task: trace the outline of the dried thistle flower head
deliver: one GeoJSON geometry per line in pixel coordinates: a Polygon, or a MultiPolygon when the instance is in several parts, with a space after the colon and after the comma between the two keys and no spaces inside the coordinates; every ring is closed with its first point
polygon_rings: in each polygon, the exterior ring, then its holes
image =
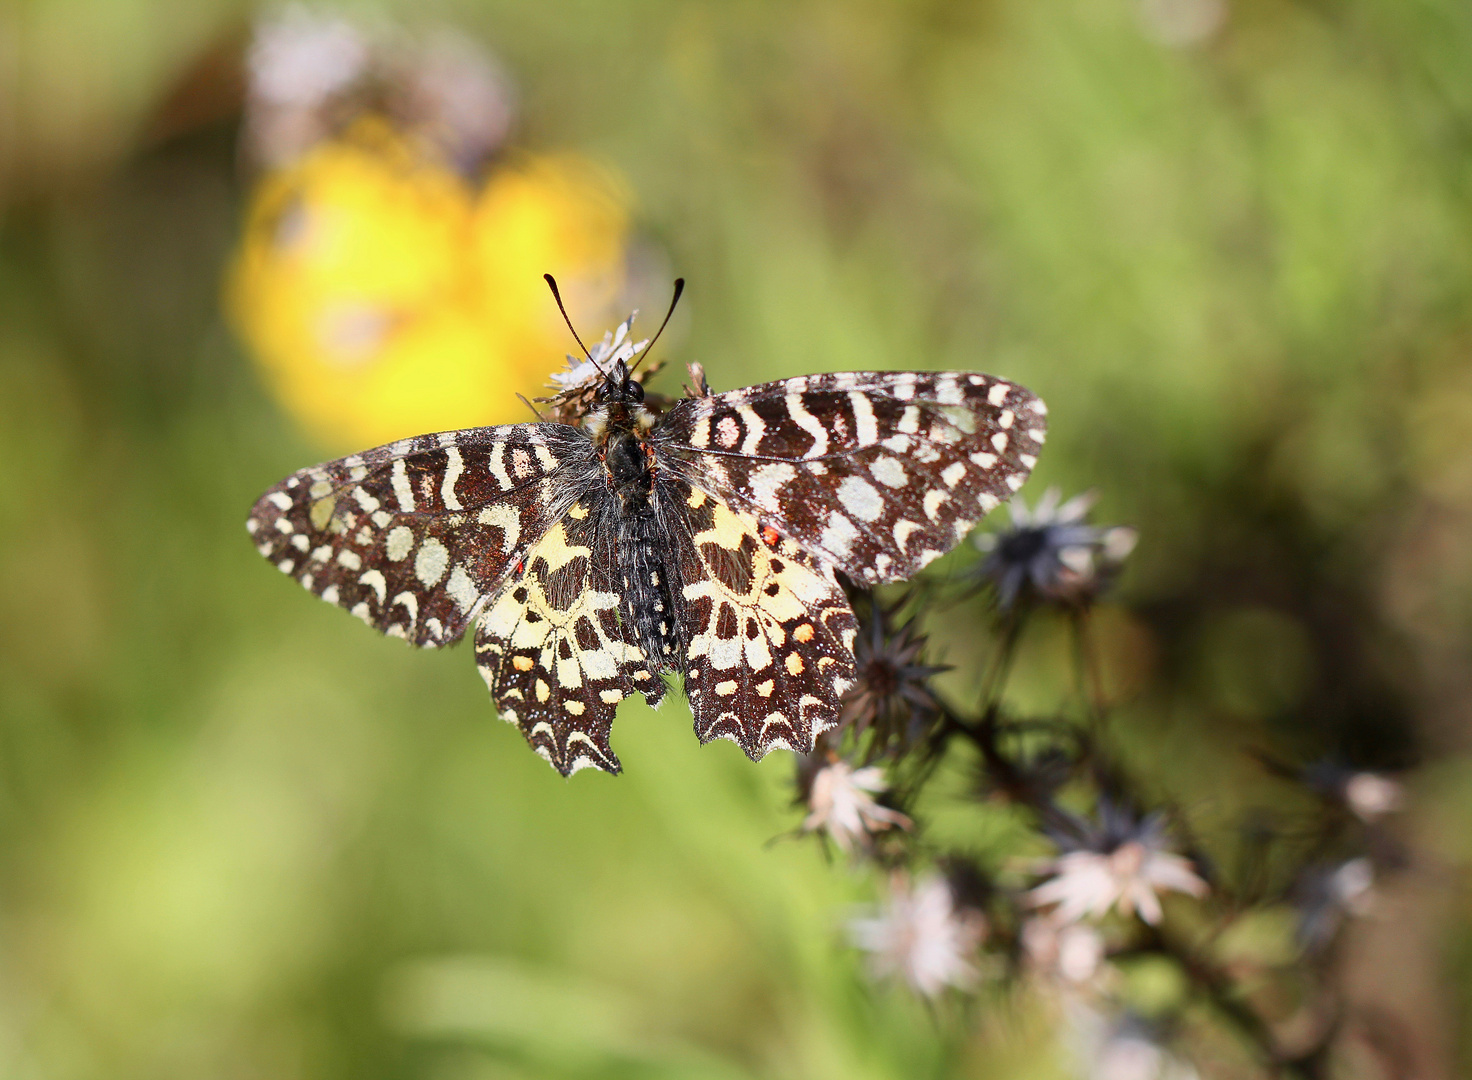
{"type": "Polygon", "coordinates": [[[980,979],[975,956],[986,934],[986,923],[980,912],[958,905],[950,884],[938,874],[931,873],[914,880],[899,872],[891,878],[888,900],[874,917],[852,920],[848,928],[854,944],[870,954],[873,973],[879,979],[898,977],[916,992],[933,999],[949,988],[969,989],[980,979]]]}
{"type": "Polygon", "coordinates": [[[894,827],[908,828],[911,823],[908,817],[896,810],[880,805],[873,797],[887,791],[887,786],[882,770],[875,766],[855,769],[846,761],[835,759],[817,769],[811,776],[806,801],[811,810],[802,825],[803,831],[823,831],[846,853],[868,844],[872,834],[894,827]]]}
{"type": "Polygon", "coordinates": [[[1200,898],[1209,891],[1206,882],[1196,873],[1190,860],[1169,850],[1162,815],[1155,814],[1136,821],[1127,811],[1105,804],[1101,806],[1101,825],[1087,830],[1082,840],[1062,841],[1069,849],[1046,865],[1049,878],[1029,893],[1029,902],[1035,907],[1053,907],[1052,917],[1061,923],[1101,917],[1114,908],[1124,915],[1136,914],[1149,925],[1159,924],[1163,914],[1159,894],[1170,890],[1200,898]]]}
{"type": "MultiPolygon", "coordinates": [[[[555,422],[577,424],[593,407],[593,399],[603,380],[603,373],[609,371],[619,360],[628,363],[648,346],[648,340],[634,342],[630,335],[632,325],[638,313],[636,309],[616,329],[605,333],[602,340],[590,346],[588,357],[567,356],[567,368],[551,373],[549,386],[557,391],[555,395],[535,399],[540,403],[550,404],[549,418],[555,422]]],[[[633,373],[632,377],[642,384],[662,366],[655,362],[633,373]]]]}
{"type": "Polygon", "coordinates": [[[975,543],[986,555],[975,574],[995,589],[999,607],[1006,611],[1023,597],[1072,606],[1088,604],[1107,583],[1133,549],[1139,536],[1134,529],[1121,526],[1103,528],[1090,525],[1085,520],[1098,494],[1089,491],[1060,504],[1060,491],[1050,487],[1031,511],[1020,495],[1009,502],[1012,526],[1005,530],[977,534],[975,543]]]}
{"type": "Polygon", "coordinates": [[[885,609],[870,593],[867,605],[855,604],[861,625],[854,644],[857,674],[854,685],[846,695],[840,717],[840,729],[852,731],[856,737],[872,731],[875,738],[868,751],[872,758],[893,748],[903,750],[922,734],[943,710],[929,685],[931,677],[949,668],[925,663],[926,636],[916,632],[913,620],[897,627],[893,623],[894,608],[885,609]]]}

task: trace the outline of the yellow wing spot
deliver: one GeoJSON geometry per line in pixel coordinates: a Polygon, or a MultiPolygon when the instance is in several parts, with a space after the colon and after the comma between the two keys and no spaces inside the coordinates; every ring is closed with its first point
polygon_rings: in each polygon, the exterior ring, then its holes
{"type": "Polygon", "coordinates": [[[550,698],[550,687],[545,681],[538,679],[535,685],[535,691],[538,702],[544,703],[550,698]]]}
{"type": "Polygon", "coordinates": [[[812,640],[815,634],[814,627],[808,623],[804,623],[795,629],[792,636],[798,643],[806,643],[812,640]]]}
{"type": "Polygon", "coordinates": [[[786,667],[790,675],[795,677],[803,672],[805,666],[801,657],[798,653],[794,652],[789,654],[786,660],[786,667]]]}
{"type": "Polygon", "coordinates": [[[309,519],[314,529],[320,531],[328,527],[336,507],[336,498],[330,495],[312,503],[309,512],[309,519]]]}
{"type": "Polygon", "coordinates": [[[580,716],[584,714],[586,707],[582,701],[571,699],[564,702],[564,707],[569,714],[576,716],[580,716]]]}
{"type": "Polygon", "coordinates": [[[534,660],[528,656],[520,655],[515,655],[512,660],[512,664],[516,671],[526,672],[531,670],[535,665],[534,660]]]}

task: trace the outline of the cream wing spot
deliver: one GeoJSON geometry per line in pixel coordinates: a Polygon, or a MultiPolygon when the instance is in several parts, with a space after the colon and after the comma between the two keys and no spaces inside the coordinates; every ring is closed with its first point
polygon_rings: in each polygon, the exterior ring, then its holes
{"type": "Polygon", "coordinates": [[[386,598],[386,591],[387,587],[386,580],[381,571],[374,569],[370,569],[362,574],[359,579],[360,583],[368,586],[373,589],[377,596],[379,605],[383,604],[386,598]]]}
{"type": "Polygon", "coordinates": [[[817,458],[827,454],[829,447],[829,436],[827,426],[810,412],[804,405],[801,394],[792,394],[787,401],[788,412],[793,421],[813,438],[814,443],[804,454],[804,458],[817,458]]]}
{"type": "Polygon", "coordinates": [[[457,511],[463,509],[454,489],[463,471],[463,460],[459,449],[451,446],[445,449],[447,461],[441,486],[441,498],[444,505],[448,510],[457,511]]]}
{"type": "Polygon", "coordinates": [[[751,496],[756,505],[776,514],[784,508],[780,495],[782,488],[796,477],[796,470],[793,466],[785,463],[766,463],[753,470],[750,479],[751,496]]]}
{"type": "Polygon", "coordinates": [[[855,434],[859,447],[868,446],[878,442],[878,431],[877,420],[868,394],[852,390],[848,396],[855,419],[855,434]]]}
{"type": "Polygon", "coordinates": [[[385,555],[391,562],[399,562],[406,558],[413,546],[413,532],[405,526],[396,526],[387,533],[385,544],[385,555]]]}
{"type": "Polygon", "coordinates": [[[446,584],[446,590],[448,594],[455,602],[462,612],[469,612],[479,599],[480,593],[463,566],[456,565],[452,571],[446,584]]]}
{"type": "Polygon", "coordinates": [[[436,538],[430,537],[421,544],[415,558],[415,575],[425,587],[434,587],[443,579],[448,568],[449,558],[448,551],[442,542],[436,538]]]}
{"type": "Polygon", "coordinates": [[[738,414],[741,418],[746,430],[746,435],[742,442],[741,452],[745,454],[755,454],[759,444],[766,431],[766,424],[750,405],[740,405],[737,410],[738,414]]]}
{"type": "Polygon", "coordinates": [[[716,441],[719,446],[726,449],[734,448],[740,435],[740,428],[734,417],[728,415],[723,417],[716,423],[716,441]]]}
{"type": "Polygon", "coordinates": [[[415,511],[415,500],[411,485],[408,478],[405,461],[401,458],[394,461],[391,470],[391,478],[392,486],[400,511],[406,513],[415,511]]]}
{"type": "Polygon", "coordinates": [[[513,483],[507,471],[505,459],[506,453],[506,444],[498,441],[493,447],[490,455],[488,467],[491,474],[503,492],[513,487],[513,483]]]}
{"type": "Polygon", "coordinates": [[[844,509],[860,520],[867,522],[873,522],[883,515],[885,507],[884,500],[873,486],[858,476],[850,475],[843,480],[839,486],[837,496],[844,509]]]}
{"type": "Polygon", "coordinates": [[[870,473],[878,481],[888,487],[896,489],[903,488],[908,484],[909,478],[901,462],[895,458],[887,456],[881,456],[870,464],[870,473]]]}
{"type": "Polygon", "coordinates": [[[828,515],[827,524],[820,536],[821,545],[842,559],[847,557],[859,535],[856,526],[844,515],[835,511],[828,515]]]}
{"type": "Polygon", "coordinates": [[[924,531],[921,525],[903,518],[894,525],[893,534],[896,545],[902,553],[905,552],[907,544],[912,533],[924,531]]]}

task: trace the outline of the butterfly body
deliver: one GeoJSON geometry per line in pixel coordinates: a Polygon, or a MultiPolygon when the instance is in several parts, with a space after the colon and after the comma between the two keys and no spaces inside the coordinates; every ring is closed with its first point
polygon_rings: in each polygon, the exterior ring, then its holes
{"type": "Polygon", "coordinates": [[[564,775],[587,766],[620,771],[608,738],[617,703],[637,692],[656,705],[665,693],[664,674],[681,675],[700,739],[730,738],[755,759],[777,746],[804,752],[837,721],[841,699],[854,680],[855,619],[838,575],[866,585],[906,578],[956,544],[982,516],[1023,484],[1044,438],[1044,407],[1028,390],[989,376],[970,373],[849,373],[803,377],[668,403],[649,402],[621,359],[609,367],[579,424],[521,424],[420,436],[299,472],[263,495],[247,523],[260,550],[282,570],[382,631],[427,646],[447,645],[474,626],[475,657],[499,710],[564,775]]]}

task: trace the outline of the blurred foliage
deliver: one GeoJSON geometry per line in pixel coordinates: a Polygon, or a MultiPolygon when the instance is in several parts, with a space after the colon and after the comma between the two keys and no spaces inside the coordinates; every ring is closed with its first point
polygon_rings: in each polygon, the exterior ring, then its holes
{"type": "MultiPolygon", "coordinates": [[[[1230,853],[1229,820],[1289,797],[1248,751],[1409,772],[1411,831],[1436,867],[1411,881],[1346,954],[1345,993],[1399,1017],[1426,1076],[1472,1069],[1472,914],[1462,880],[1472,779],[1467,732],[1472,715],[1472,245],[1472,12],[1451,0],[1079,0],[526,3],[443,0],[433,11],[500,53],[521,88],[520,147],[581,154],[627,176],[635,224],[691,282],[669,354],[705,363],[717,389],[811,371],[905,367],[988,369],[1034,387],[1052,406],[1040,483],[1102,490],[1101,515],[1141,531],[1105,670],[1132,765],[1182,808],[1205,848],[1230,853]]],[[[240,50],[252,11],[243,4],[35,0],[0,10],[0,860],[0,1072],[18,1077],[1059,1076],[1051,1029],[1026,1010],[979,1009],[969,1024],[864,984],[836,929],[846,907],[872,888],[805,845],[763,843],[796,824],[783,754],[754,767],[731,745],[698,748],[682,704],[625,709],[615,735],[627,773],[561,781],[495,718],[467,656],[417,653],[376,638],[260,564],[240,524],[264,487],[329,451],[287,420],[228,331],[218,298],[249,199],[237,162],[240,50]]],[[[1067,643],[1042,631],[1023,644],[1016,693],[1038,702],[1063,698],[1067,643]]],[[[959,620],[932,629],[958,689],[980,669],[974,637],[959,620]]],[[[997,819],[955,842],[1000,851],[1008,824],[997,819]]],[[[543,305],[536,280],[492,297],[543,305]]],[[[635,304],[660,309],[664,280],[635,304]]],[[[567,349],[548,336],[546,371],[567,349]]]]}

